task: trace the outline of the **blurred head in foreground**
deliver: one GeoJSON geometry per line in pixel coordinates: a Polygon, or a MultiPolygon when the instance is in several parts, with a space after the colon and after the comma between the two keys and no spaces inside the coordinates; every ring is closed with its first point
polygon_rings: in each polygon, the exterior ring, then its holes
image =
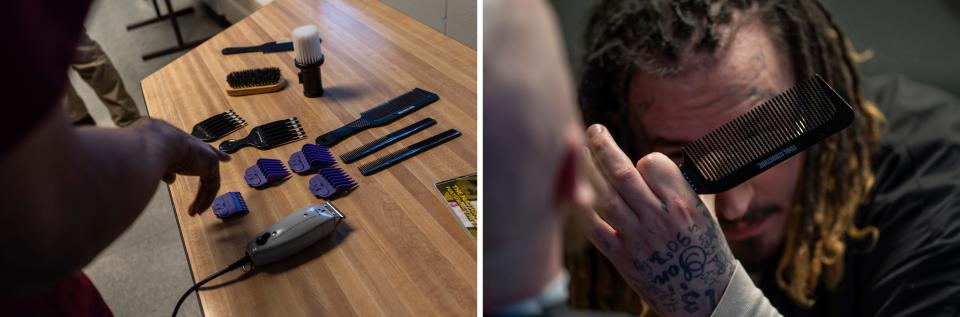
{"type": "Polygon", "coordinates": [[[542,292],[545,286],[562,272],[563,227],[571,213],[582,213],[592,203],[594,192],[583,170],[586,156],[584,130],[575,102],[575,91],[552,10],[543,1],[484,1],[484,124],[484,255],[484,304],[489,311],[542,292]]]}

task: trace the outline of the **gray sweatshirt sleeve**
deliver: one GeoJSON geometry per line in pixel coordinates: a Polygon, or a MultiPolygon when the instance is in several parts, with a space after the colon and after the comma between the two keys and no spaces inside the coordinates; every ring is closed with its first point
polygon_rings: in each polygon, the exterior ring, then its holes
{"type": "Polygon", "coordinates": [[[717,306],[711,316],[716,317],[738,316],[747,317],[753,317],[782,316],[769,302],[759,288],[757,288],[738,260],[735,267],[735,271],[717,306]]]}

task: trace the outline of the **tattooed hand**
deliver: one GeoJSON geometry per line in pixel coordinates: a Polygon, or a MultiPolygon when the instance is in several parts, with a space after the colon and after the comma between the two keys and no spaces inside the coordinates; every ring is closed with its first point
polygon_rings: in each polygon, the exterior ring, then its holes
{"type": "Polygon", "coordinates": [[[604,198],[598,208],[599,215],[593,215],[591,240],[614,265],[634,290],[662,316],[710,316],[720,299],[734,271],[734,259],[717,222],[706,206],[685,181],[677,165],[663,154],[653,153],[642,158],[634,167],[627,156],[618,147],[606,128],[600,125],[593,125],[588,129],[589,145],[597,166],[612,187],[611,193],[604,198]]]}

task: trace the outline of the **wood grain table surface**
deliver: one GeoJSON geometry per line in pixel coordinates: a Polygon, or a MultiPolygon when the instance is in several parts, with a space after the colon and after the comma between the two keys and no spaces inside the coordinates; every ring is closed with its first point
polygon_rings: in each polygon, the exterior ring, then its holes
{"type": "Polygon", "coordinates": [[[198,281],[218,271],[244,255],[246,243],[260,231],[299,208],[322,202],[307,187],[309,176],[296,175],[280,184],[260,191],[249,187],[243,179],[244,170],[260,158],[288,159],[291,154],[320,135],[355,120],[365,110],[417,87],[439,94],[440,100],[387,126],[366,130],[330,148],[337,155],[429,116],[439,123],[362,161],[340,165],[361,185],[353,192],[332,202],[347,216],[332,236],[288,259],[245,273],[239,270],[214,280],[198,293],[204,316],[343,316],[360,315],[471,316],[476,314],[477,262],[476,243],[445,206],[433,186],[437,182],[477,171],[476,52],[378,1],[315,0],[276,0],[143,80],[141,84],[149,114],[189,132],[195,123],[231,108],[248,122],[247,126],[218,141],[245,137],[254,126],[283,118],[298,116],[308,135],[307,139],[265,151],[245,147],[233,155],[231,161],[221,164],[221,193],[240,191],[249,206],[250,214],[227,222],[216,218],[210,209],[191,218],[186,211],[198,188],[197,177],[181,177],[169,187],[194,281],[198,281]],[[292,52],[264,54],[252,53],[225,56],[219,52],[223,47],[256,45],[273,40],[289,39],[292,29],[304,24],[316,24],[321,34],[326,62],[321,68],[325,92],[322,98],[304,98],[297,80],[292,52]],[[289,83],[285,89],[274,93],[239,97],[227,96],[225,76],[233,70],[278,66],[289,83]],[[361,176],[357,166],[450,128],[461,130],[463,136],[372,176],[361,176]]]}

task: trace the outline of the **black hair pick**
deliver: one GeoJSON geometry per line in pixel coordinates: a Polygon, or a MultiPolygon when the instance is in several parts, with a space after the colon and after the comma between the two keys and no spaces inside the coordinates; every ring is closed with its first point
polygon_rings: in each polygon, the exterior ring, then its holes
{"type": "Polygon", "coordinates": [[[202,121],[194,126],[190,134],[206,142],[211,142],[216,140],[243,127],[247,124],[244,119],[243,119],[232,110],[228,110],[228,111],[215,115],[202,121]]]}
{"type": "Polygon", "coordinates": [[[252,146],[261,150],[265,150],[306,138],[306,134],[297,117],[290,118],[276,121],[253,128],[248,136],[242,139],[236,140],[227,140],[220,144],[219,149],[226,153],[233,153],[243,147],[252,146]]]}

